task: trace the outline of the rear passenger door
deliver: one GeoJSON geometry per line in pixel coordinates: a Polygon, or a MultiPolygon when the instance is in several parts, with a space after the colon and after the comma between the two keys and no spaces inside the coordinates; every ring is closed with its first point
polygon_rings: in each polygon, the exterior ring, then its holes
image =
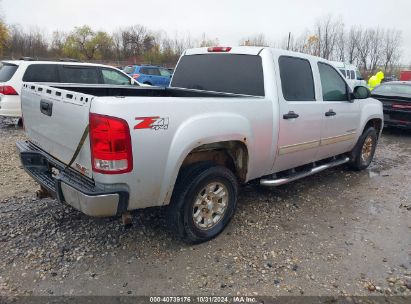
{"type": "Polygon", "coordinates": [[[360,116],[359,102],[355,100],[350,100],[350,90],[348,85],[337,71],[332,66],[327,63],[322,62],[318,62],[318,68],[321,81],[323,107],[322,111],[323,121],[321,139],[321,146],[319,150],[318,158],[322,159],[344,153],[350,151],[354,145],[357,137],[356,131],[359,126],[360,116]]]}
{"type": "Polygon", "coordinates": [[[312,62],[305,58],[285,56],[280,56],[278,60],[275,64],[279,72],[277,76],[278,89],[279,93],[279,131],[277,157],[274,166],[274,171],[280,171],[300,166],[315,161],[316,156],[319,148],[321,133],[320,131],[323,117],[322,104],[316,100],[315,86],[312,66],[312,62]]]}

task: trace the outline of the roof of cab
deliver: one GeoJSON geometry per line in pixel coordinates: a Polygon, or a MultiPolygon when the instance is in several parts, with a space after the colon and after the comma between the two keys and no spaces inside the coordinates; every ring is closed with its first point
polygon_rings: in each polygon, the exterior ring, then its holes
{"type": "Polygon", "coordinates": [[[268,50],[276,56],[285,56],[298,57],[308,59],[312,59],[317,61],[328,62],[328,60],[318,57],[303,53],[296,52],[277,48],[267,47],[245,46],[236,46],[231,48],[229,51],[215,52],[209,52],[207,47],[189,49],[184,52],[183,55],[190,55],[213,54],[225,54],[248,55],[258,55],[264,50],[268,50]]]}
{"type": "Polygon", "coordinates": [[[190,55],[211,54],[228,54],[226,53],[232,54],[253,55],[257,55],[265,48],[263,47],[240,46],[235,46],[237,47],[232,47],[230,51],[226,52],[214,52],[210,53],[208,50],[208,47],[197,48],[189,49],[184,52],[184,55],[190,55]]]}

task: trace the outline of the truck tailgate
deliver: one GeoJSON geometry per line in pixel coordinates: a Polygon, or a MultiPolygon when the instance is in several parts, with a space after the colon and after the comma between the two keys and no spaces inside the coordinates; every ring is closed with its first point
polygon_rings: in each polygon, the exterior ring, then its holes
{"type": "MultiPolygon", "coordinates": [[[[69,163],[73,156],[89,123],[89,112],[90,106],[93,96],[56,88],[50,86],[31,83],[24,83],[23,85],[21,98],[24,124],[26,133],[30,141],[46,152],[66,165],[69,163]]],[[[89,177],[92,177],[89,137],[87,136],[77,157],[71,166],[76,170],[89,177]]]]}

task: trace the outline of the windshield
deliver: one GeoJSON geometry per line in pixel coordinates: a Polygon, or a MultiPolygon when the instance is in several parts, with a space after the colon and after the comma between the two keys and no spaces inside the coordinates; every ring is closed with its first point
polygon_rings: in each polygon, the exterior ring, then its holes
{"type": "Polygon", "coordinates": [[[17,65],[6,63],[0,63],[0,82],[5,82],[10,80],[16,71],[18,67],[17,65]]]}
{"type": "Polygon", "coordinates": [[[374,89],[373,94],[382,95],[406,95],[410,97],[411,97],[411,84],[407,85],[408,84],[388,84],[390,83],[381,85],[374,89]]]}
{"type": "Polygon", "coordinates": [[[253,55],[215,54],[205,54],[201,55],[188,55],[182,57],[176,69],[172,80],[171,87],[175,87],[228,93],[258,96],[264,96],[264,81],[261,57],[253,55]]]}

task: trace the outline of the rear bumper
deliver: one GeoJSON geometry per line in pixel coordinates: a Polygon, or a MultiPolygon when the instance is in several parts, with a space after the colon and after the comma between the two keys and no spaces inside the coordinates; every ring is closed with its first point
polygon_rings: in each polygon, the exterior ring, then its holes
{"type": "Polygon", "coordinates": [[[11,117],[19,118],[22,116],[20,102],[20,96],[16,95],[6,95],[8,96],[3,95],[1,96],[0,97],[0,116],[4,116],[11,117]]]}
{"type": "Polygon", "coordinates": [[[64,164],[49,155],[28,141],[20,141],[15,144],[19,151],[22,164],[26,172],[43,187],[55,198],[60,202],[68,204],[87,215],[101,217],[119,215],[127,211],[129,198],[129,193],[126,185],[116,185],[107,190],[107,187],[97,186],[94,181],[82,175],[76,171],[70,168],[66,169],[64,164]]]}
{"type": "Polygon", "coordinates": [[[16,109],[0,109],[0,116],[2,116],[14,118],[20,118],[22,117],[21,112],[20,110],[16,109]]]}

